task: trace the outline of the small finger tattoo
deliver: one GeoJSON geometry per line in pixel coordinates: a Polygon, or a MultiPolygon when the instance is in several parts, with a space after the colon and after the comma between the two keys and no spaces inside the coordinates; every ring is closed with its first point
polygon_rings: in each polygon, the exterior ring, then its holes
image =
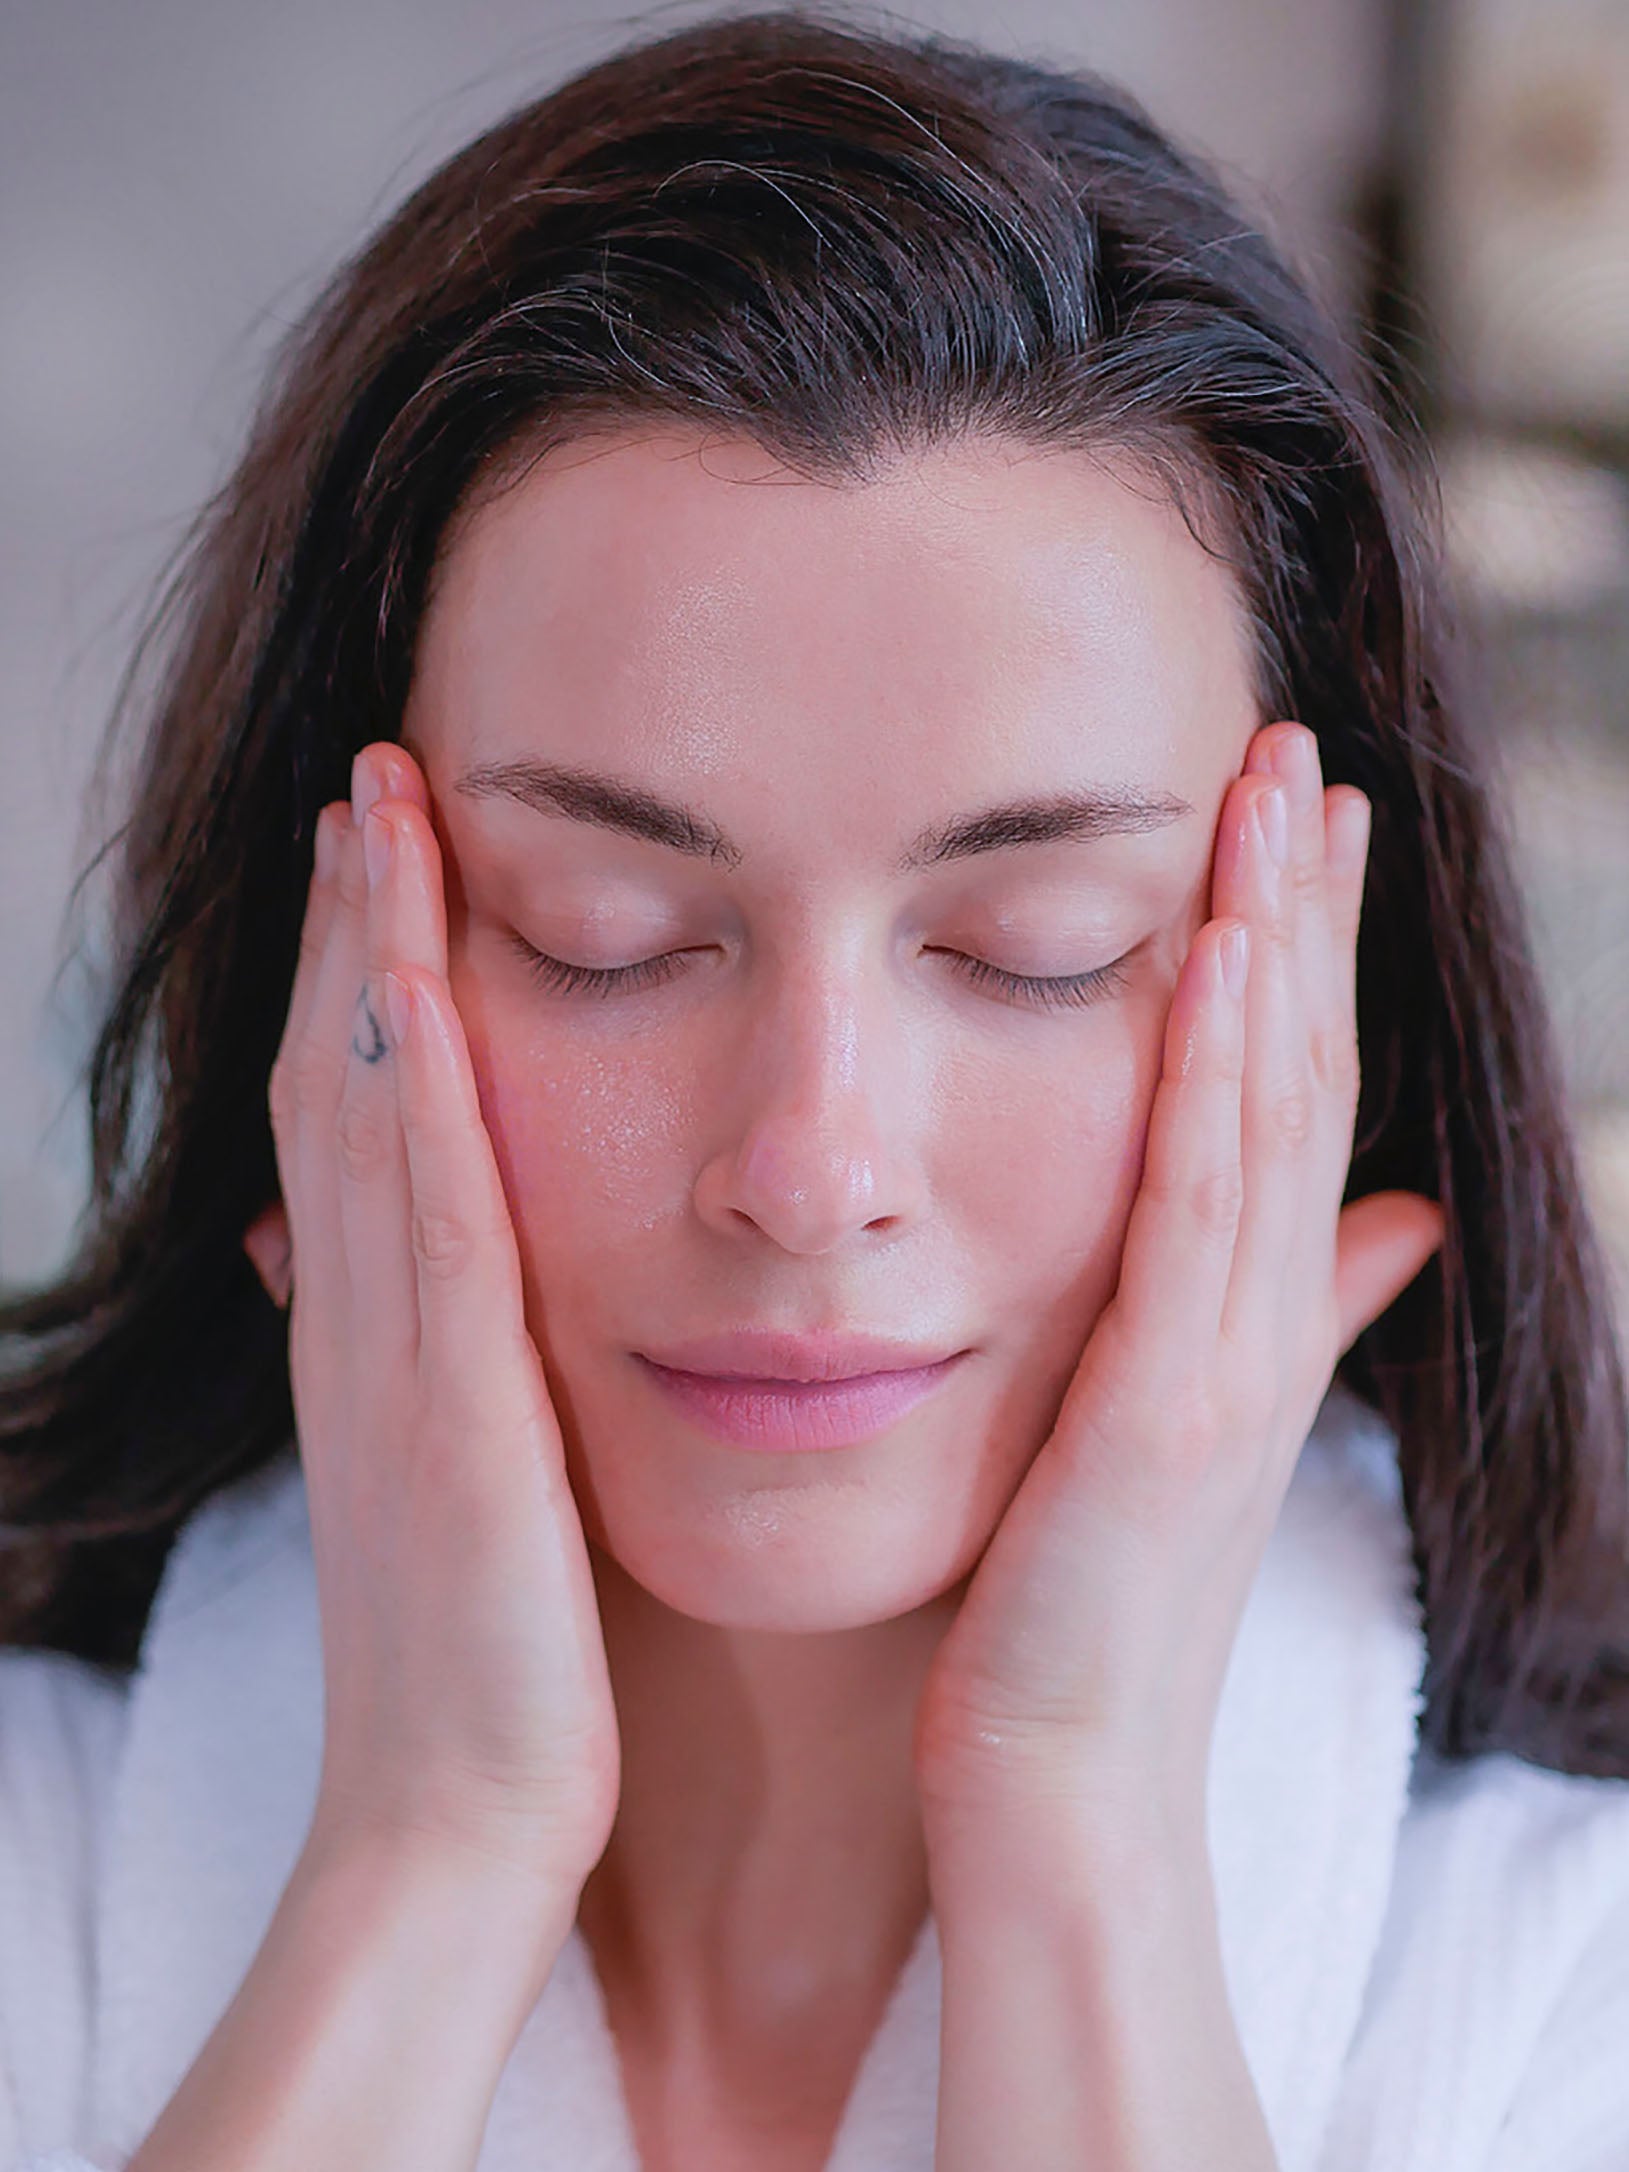
{"type": "Polygon", "coordinates": [[[369,999],[368,987],[364,983],[357,1000],[351,1050],[366,1063],[372,1065],[382,1061],[388,1052],[388,1045],[369,999]]]}

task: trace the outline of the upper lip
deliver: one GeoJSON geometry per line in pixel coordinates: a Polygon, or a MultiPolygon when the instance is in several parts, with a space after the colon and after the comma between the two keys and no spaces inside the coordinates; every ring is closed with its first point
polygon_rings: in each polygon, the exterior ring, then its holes
{"type": "Polygon", "coordinates": [[[931,1366],[961,1352],[957,1346],[920,1344],[874,1336],[837,1333],[798,1334],[746,1328],[640,1354],[667,1368],[720,1377],[747,1377],[789,1382],[833,1381],[856,1376],[931,1366]]]}

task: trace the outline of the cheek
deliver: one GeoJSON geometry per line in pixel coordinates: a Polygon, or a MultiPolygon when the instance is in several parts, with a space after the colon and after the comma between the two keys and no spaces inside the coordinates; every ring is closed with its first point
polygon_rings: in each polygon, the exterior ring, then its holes
{"type": "Polygon", "coordinates": [[[452,992],[465,1028],[481,1107],[519,1244],[530,1301],[547,1287],[553,1304],[576,1284],[572,1263],[595,1260],[596,1272],[615,1267],[616,1246],[638,1240],[657,1225],[682,1187],[674,1142],[685,1131],[682,1100],[638,1043],[607,1051],[568,1036],[550,1036],[542,1013],[493,989],[453,953],[452,992]]]}
{"type": "Polygon", "coordinates": [[[1094,1021],[1074,1060],[1008,1094],[1002,1127],[986,1133],[976,1196],[967,1197],[969,1255],[974,1258],[1005,1360],[996,1370],[987,1438],[1005,1445],[979,1472],[980,1497],[972,1522],[988,1530],[1053,1425],[1086,1343],[1118,1285],[1126,1230],[1140,1181],[1148,1120],[1158,1079],[1164,1010],[1157,998],[1120,1005],[1112,1019],[1094,1021]],[[1001,1152],[987,1151],[991,1136],[1001,1139],[1001,1152]]]}
{"type": "Polygon", "coordinates": [[[1009,1290],[1028,1290],[1037,1322],[1049,1310],[1074,1328],[1093,1317],[1114,1291],[1123,1239],[1139,1183],[1150,1108],[1159,1068],[1158,1025],[1125,1004],[1112,1020],[1099,1020],[1080,1040],[1076,1060],[1009,1080],[1005,1094],[985,1097],[983,1108],[961,1128],[968,1147],[957,1191],[980,1251],[1009,1290]]]}
{"type": "MultiPolygon", "coordinates": [[[[1049,1302],[1070,1322],[1107,1301],[1117,1278],[1119,1253],[1136,1190],[1160,1054],[1163,1008],[1133,997],[1087,1021],[1078,1033],[1062,1022],[1019,1062],[1010,1050],[941,1062],[920,1126],[894,1143],[919,1162],[932,1208],[956,1256],[972,1263],[988,1301],[1003,1314],[1006,1300],[1049,1302]]],[[[552,1311],[593,1305],[579,1269],[592,1259],[596,1286],[639,1290],[649,1275],[652,1233],[682,1228],[694,1212],[694,1142],[716,1131],[697,1102],[709,1092],[704,1072],[666,1063],[651,1040],[548,1035],[539,1013],[495,992],[454,961],[453,993],[467,1032],[480,1102],[519,1243],[531,1311],[546,1290],[552,1311]]]]}

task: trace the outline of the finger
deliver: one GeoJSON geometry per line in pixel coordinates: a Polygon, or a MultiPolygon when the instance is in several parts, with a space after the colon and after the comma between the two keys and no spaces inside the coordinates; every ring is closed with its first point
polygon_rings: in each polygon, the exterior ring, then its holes
{"type": "Polygon", "coordinates": [[[349,1334],[351,1290],[344,1252],[335,1161],[335,1129],[351,1034],[351,1019],[361,972],[365,887],[359,835],[347,815],[343,822],[334,816],[334,864],[324,940],[306,996],[280,1059],[283,1118],[278,1157],[282,1192],[290,1223],[292,1255],[291,1329],[298,1342],[309,1320],[323,1334],[349,1334]]]}
{"type": "Polygon", "coordinates": [[[364,789],[357,820],[375,800],[400,800],[409,802],[428,815],[430,807],[428,787],[421,768],[410,753],[397,742],[374,740],[361,749],[353,767],[353,799],[358,785],[364,789]]]}
{"type": "Polygon", "coordinates": [[[243,1247],[270,1298],[280,1310],[289,1304],[291,1251],[289,1227],[284,1207],[280,1200],[269,1205],[250,1223],[243,1236],[243,1247]]]}
{"type": "Polygon", "coordinates": [[[1300,1209],[1279,1256],[1281,1292],[1289,1302],[1306,1301],[1297,1294],[1326,1286],[1332,1271],[1333,1234],[1349,1171],[1358,1095],[1359,1069],[1355,1015],[1355,954],[1343,932],[1351,870],[1329,854],[1329,808],[1315,736],[1299,723],[1280,722],[1263,733],[1252,750],[1252,767],[1264,756],[1269,774],[1276,774],[1289,799],[1289,860],[1286,892],[1292,954],[1305,1034],[1311,1132],[1300,1209]]]}
{"type": "Polygon", "coordinates": [[[1339,1351],[1344,1355],[1354,1341],[1408,1286],[1443,1242],[1446,1224],[1441,1206],[1420,1195],[1396,1190],[1366,1196],[1346,1207],[1340,1217],[1336,1279],[1339,1351]]]}
{"type": "Polygon", "coordinates": [[[1300,723],[1278,723],[1259,736],[1251,751],[1251,768],[1264,761],[1283,786],[1289,805],[1289,860],[1286,898],[1302,1006],[1307,1024],[1312,1075],[1321,1093],[1315,1119],[1333,1154],[1349,1143],[1356,1085],[1352,1011],[1348,999],[1352,958],[1337,934],[1335,887],[1344,871],[1329,866],[1326,797],[1315,736],[1300,723]]]}
{"type": "Polygon", "coordinates": [[[417,1290],[411,1247],[410,1189],[385,996],[385,973],[395,963],[445,961],[445,939],[439,916],[439,881],[430,901],[413,848],[414,834],[428,838],[427,818],[416,804],[377,797],[378,771],[373,749],[365,749],[355,764],[353,806],[361,811],[360,836],[366,889],[362,968],[351,1019],[351,1037],[336,1118],[339,1217],[351,1290],[365,1309],[371,1363],[392,1370],[413,1365],[418,1343],[417,1290]]]}
{"type": "MultiPolygon", "coordinates": [[[[293,1192],[300,1095],[295,1082],[309,1026],[322,959],[328,944],[337,898],[337,871],[341,839],[349,818],[345,803],[332,803],[319,811],[314,835],[313,864],[285,1025],[268,1082],[268,1104],[281,1190],[285,1197],[293,1192]]],[[[280,1231],[272,1231],[273,1252],[262,1259],[262,1240],[249,1241],[266,1228],[269,1207],[245,1234],[245,1246],[269,1291],[280,1304],[288,1303],[286,1267],[291,1242],[284,1203],[278,1201],[278,1212],[284,1216],[280,1231]],[[285,1256],[280,1292],[266,1276],[280,1245],[285,1256]]]]}
{"type": "Polygon", "coordinates": [[[372,805],[363,822],[364,864],[374,870],[370,885],[369,944],[365,955],[370,978],[398,964],[419,965],[445,979],[449,967],[441,854],[427,810],[416,802],[382,798],[372,805]]]}
{"type": "Polygon", "coordinates": [[[325,809],[323,830],[332,825],[333,849],[331,892],[323,930],[323,942],[297,1018],[290,1015],[290,1066],[298,1081],[300,1110],[314,1121],[301,1129],[302,1144],[308,1145],[313,1134],[322,1134],[324,1152],[343,1080],[365,943],[366,885],[360,838],[347,803],[337,803],[331,814],[325,809]]]}
{"type": "Polygon", "coordinates": [[[335,907],[339,846],[350,816],[346,802],[332,802],[319,812],[314,835],[313,865],[287,1017],[279,1053],[300,1040],[308,1025],[321,958],[325,950],[335,907]]]}
{"type": "Polygon", "coordinates": [[[1196,937],[1184,964],[1167,1022],[1162,1072],[1150,1116],[1141,1181],[1127,1229],[1116,1301],[1140,1360],[1169,1391],[1207,1365],[1217,1337],[1230,1280],[1243,1195],[1241,1100],[1245,1053],[1245,991],[1248,979],[1248,928],[1240,918],[1209,921],[1196,937]]]}
{"type": "MultiPolygon", "coordinates": [[[[1250,844],[1244,867],[1232,865],[1227,887],[1239,889],[1252,932],[1252,966],[1246,1006],[1246,1047],[1241,1114],[1244,1195],[1222,1325],[1224,1335],[1242,1349],[1260,1354],[1271,1352],[1280,1338],[1286,1291],[1286,1261],[1309,1209],[1307,1190],[1320,1140],[1319,1114],[1309,1060],[1287,866],[1276,858],[1271,845],[1271,802],[1283,787],[1252,776],[1244,781],[1251,799],[1250,844]]],[[[1333,1276],[1334,1212],[1321,1240],[1328,1251],[1323,1281],[1333,1276]]]]}
{"type": "Polygon", "coordinates": [[[517,1379],[513,1353],[526,1337],[518,1246],[491,1143],[484,1124],[464,1031],[444,977],[409,965],[389,976],[387,992],[397,1044],[398,1095],[411,1180],[413,1256],[417,1278],[420,1376],[428,1388],[454,1405],[493,1382],[517,1379]]]}
{"type": "Polygon", "coordinates": [[[1356,975],[1360,921],[1367,869],[1372,813],[1370,801],[1358,788],[1339,784],[1326,789],[1326,850],[1330,874],[1330,915],[1343,1022],[1355,1053],[1357,1046],[1356,975]]]}

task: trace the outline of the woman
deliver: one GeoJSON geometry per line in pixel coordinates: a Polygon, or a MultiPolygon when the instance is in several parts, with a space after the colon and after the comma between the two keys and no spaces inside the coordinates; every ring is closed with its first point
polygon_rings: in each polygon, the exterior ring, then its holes
{"type": "Polygon", "coordinates": [[[1629,2154],[1613,2019],[1629,2019],[1629,1583],[1623,1380],[1506,855],[1443,676],[1424,516],[1340,341],[1215,184],[1106,87],[940,40],[903,42],[800,12],[715,22],[619,54],[493,130],[428,181],[318,303],[190,560],[121,851],[124,953],[93,1071],[96,1206],[74,1271],[9,1309],[3,1507],[12,1532],[0,1785],[7,1857],[44,1873],[3,1940],[10,2163],[180,2166],[1153,2167],[1603,2171],[1629,2154]]]}

